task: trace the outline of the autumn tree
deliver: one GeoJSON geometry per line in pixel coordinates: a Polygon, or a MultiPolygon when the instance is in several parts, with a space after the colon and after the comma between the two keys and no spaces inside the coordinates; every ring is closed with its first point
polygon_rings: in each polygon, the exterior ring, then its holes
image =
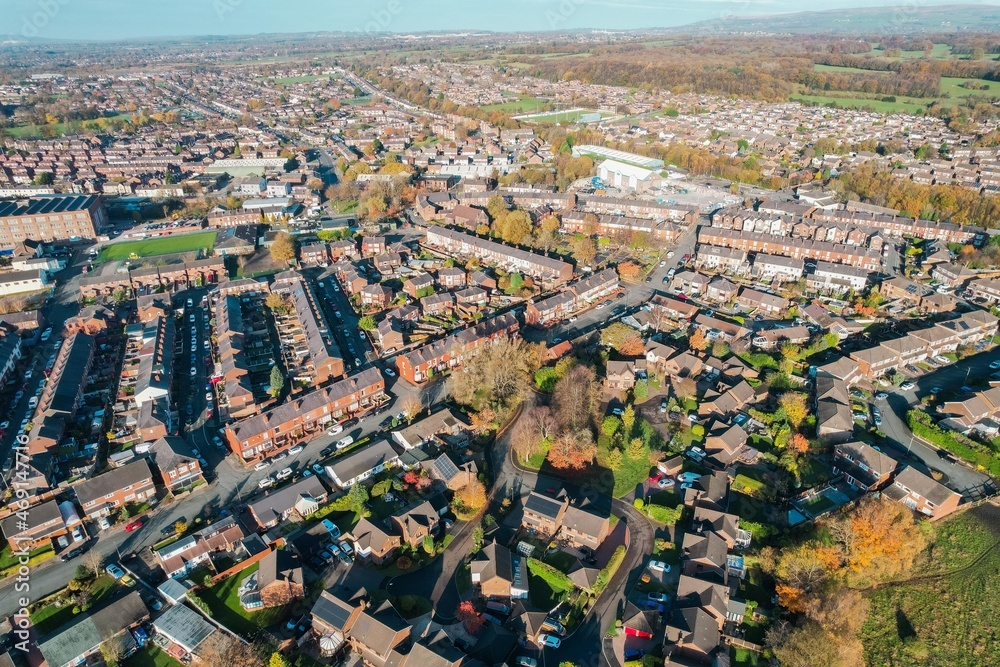
{"type": "Polygon", "coordinates": [[[115,636],[110,638],[101,645],[101,653],[107,667],[117,667],[125,657],[125,648],[121,636],[115,636]]]}
{"type": "Polygon", "coordinates": [[[402,399],[400,406],[402,413],[408,422],[412,422],[420,413],[424,408],[424,407],[419,395],[408,394],[402,399]]]}
{"type": "Polygon", "coordinates": [[[621,420],[623,428],[623,437],[627,437],[631,436],[635,425],[636,417],[635,410],[632,404],[627,404],[621,415],[621,420]]]}
{"type": "Polygon", "coordinates": [[[470,419],[472,430],[475,434],[480,435],[486,434],[494,428],[498,416],[495,410],[487,405],[472,414],[470,419]]]}
{"type": "Polygon", "coordinates": [[[627,356],[638,356],[644,354],[645,350],[645,344],[641,336],[637,331],[626,325],[616,321],[604,329],[601,333],[601,343],[613,348],[621,354],[627,356]]]}
{"type": "Polygon", "coordinates": [[[554,468],[562,470],[577,470],[582,469],[589,465],[593,460],[597,450],[589,431],[583,430],[575,432],[565,432],[556,437],[549,450],[547,456],[548,461],[554,468]]]}
{"type": "Polygon", "coordinates": [[[690,337],[688,343],[690,349],[697,351],[703,351],[707,348],[708,344],[704,334],[701,329],[696,329],[694,333],[690,337]]]}
{"type": "Polygon", "coordinates": [[[614,471],[620,469],[624,462],[624,458],[620,449],[616,448],[611,448],[605,459],[605,463],[610,470],[614,471]]]}
{"type": "Polygon", "coordinates": [[[778,559],[774,574],[777,581],[776,589],[781,605],[790,611],[800,613],[806,611],[817,595],[823,592],[830,582],[833,574],[840,567],[841,559],[836,548],[817,542],[805,542],[794,547],[784,549],[778,559]]]}
{"type": "Polygon", "coordinates": [[[591,427],[599,404],[600,388],[596,380],[596,373],[592,367],[580,365],[573,368],[561,379],[556,383],[553,395],[553,400],[556,418],[563,429],[571,431],[591,427]]]}
{"type": "Polygon", "coordinates": [[[802,433],[795,433],[789,441],[789,449],[798,454],[806,453],[809,449],[810,444],[808,439],[802,433]]]}
{"type": "Polygon", "coordinates": [[[539,450],[541,444],[544,440],[554,437],[558,427],[556,420],[548,406],[536,406],[527,411],[517,422],[511,432],[511,446],[522,461],[526,461],[539,450]]]}
{"type": "Polygon", "coordinates": [[[281,314],[288,314],[292,308],[287,297],[283,294],[274,292],[265,297],[265,305],[273,312],[281,314]]]}
{"type": "Polygon", "coordinates": [[[779,399],[779,407],[784,410],[785,414],[794,429],[798,429],[809,414],[809,409],[806,400],[805,394],[797,392],[785,392],[779,399]]]}
{"type": "Polygon", "coordinates": [[[925,545],[924,535],[917,525],[912,512],[903,505],[886,499],[867,496],[850,512],[838,516],[829,523],[830,534],[838,545],[851,576],[864,581],[879,581],[894,577],[909,570],[916,555],[922,551],[925,545]]]}
{"type": "Polygon", "coordinates": [[[471,477],[466,485],[455,493],[454,497],[462,507],[462,514],[466,516],[471,516],[475,514],[486,505],[487,499],[487,494],[485,486],[476,477],[471,477]]]}
{"type": "Polygon", "coordinates": [[[296,257],[296,245],[294,240],[291,235],[285,232],[279,232],[276,236],[269,250],[270,257],[275,261],[285,264],[292,262],[296,257]]]}
{"type": "Polygon", "coordinates": [[[474,604],[470,601],[461,601],[457,608],[455,614],[456,619],[464,624],[465,630],[472,635],[476,635],[483,626],[485,622],[481,615],[476,610],[474,604]]]}
{"type": "Polygon", "coordinates": [[[536,346],[518,338],[501,338],[489,346],[481,348],[472,358],[465,361],[463,371],[452,375],[449,382],[450,395],[462,404],[471,405],[483,399],[494,408],[502,410],[517,404],[528,390],[530,382],[538,368],[538,355],[536,346]]]}
{"type": "Polygon", "coordinates": [[[680,400],[694,399],[697,395],[697,385],[693,378],[688,377],[684,378],[672,376],[672,386],[675,396],[680,400]]]}

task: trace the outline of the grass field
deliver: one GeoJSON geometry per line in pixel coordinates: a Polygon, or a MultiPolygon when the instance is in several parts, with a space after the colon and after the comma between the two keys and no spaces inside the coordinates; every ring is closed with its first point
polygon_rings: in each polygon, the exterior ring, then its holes
{"type": "Polygon", "coordinates": [[[133,256],[144,257],[193,251],[203,249],[207,250],[213,248],[216,234],[214,230],[200,233],[171,236],[117,243],[105,247],[98,256],[98,262],[127,259],[133,256]]]}
{"type": "Polygon", "coordinates": [[[551,101],[544,99],[523,95],[514,100],[500,104],[486,105],[481,108],[485,111],[492,111],[496,110],[514,113],[521,113],[532,112],[540,109],[551,101]]]}
{"type": "Polygon", "coordinates": [[[235,632],[246,637],[254,637],[259,630],[286,620],[290,612],[291,605],[248,611],[243,608],[239,600],[239,586],[244,579],[258,569],[259,565],[255,564],[221,581],[211,588],[199,591],[198,596],[209,606],[213,618],[235,632]]]}
{"type": "Polygon", "coordinates": [[[874,99],[864,98],[838,97],[800,94],[791,96],[789,100],[824,105],[835,104],[842,108],[872,108],[875,112],[886,113],[897,113],[902,112],[915,114],[927,108],[927,104],[914,101],[910,98],[897,98],[897,102],[884,102],[879,98],[874,99]]]}
{"type": "Polygon", "coordinates": [[[300,83],[312,82],[320,80],[331,79],[335,79],[339,77],[332,75],[306,75],[304,76],[274,78],[274,84],[289,85],[300,83]]]}
{"type": "MultiPolygon", "coordinates": [[[[15,138],[28,138],[41,136],[41,132],[44,125],[25,125],[7,128],[8,134],[15,138]]],[[[61,136],[67,132],[67,126],[65,123],[60,122],[47,126],[52,128],[53,132],[53,136],[61,136]]],[[[129,113],[125,113],[106,117],[109,119],[120,119],[129,118],[133,115],[129,113]]]]}
{"type": "Polygon", "coordinates": [[[124,663],[125,667],[181,667],[181,663],[177,661],[152,643],[148,643],[127,659],[124,663]]]}
{"type": "MultiPolygon", "coordinates": [[[[995,545],[1000,533],[1000,507],[984,505],[937,525],[926,558],[938,568],[947,568],[954,573],[937,578],[921,578],[870,593],[871,612],[861,632],[867,665],[874,666],[914,667],[928,665],[947,665],[951,667],[975,667],[1000,664],[1000,645],[995,635],[1000,622],[1000,552],[995,545]]],[[[923,574],[928,571],[918,563],[912,571],[923,574]]]]}
{"type": "MultiPolygon", "coordinates": [[[[557,114],[541,114],[533,116],[527,116],[521,120],[542,124],[569,123],[577,122],[579,117],[584,114],[595,112],[591,110],[565,112],[557,114]]],[[[606,117],[610,114],[601,113],[602,117],[606,117]]]]}

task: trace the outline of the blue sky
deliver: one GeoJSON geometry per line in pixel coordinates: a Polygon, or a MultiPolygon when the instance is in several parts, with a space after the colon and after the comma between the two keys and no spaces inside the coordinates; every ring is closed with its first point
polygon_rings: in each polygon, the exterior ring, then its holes
{"type": "Polygon", "coordinates": [[[730,15],[753,15],[857,7],[950,4],[933,0],[813,0],[807,7],[799,0],[501,0],[293,0],[0,0],[0,33],[59,39],[121,39],[151,37],[240,34],[316,31],[382,31],[395,32],[481,30],[507,31],[524,30],[560,30],[593,28],[622,29],[669,27],[730,15]]]}

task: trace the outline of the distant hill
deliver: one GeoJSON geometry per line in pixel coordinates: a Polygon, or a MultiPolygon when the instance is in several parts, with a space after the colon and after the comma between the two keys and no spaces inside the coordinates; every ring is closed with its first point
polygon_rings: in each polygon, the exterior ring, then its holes
{"type": "Polygon", "coordinates": [[[955,5],[882,7],[858,8],[766,15],[724,17],[673,28],[673,32],[700,33],[852,33],[904,34],[974,31],[995,32],[1000,24],[1000,5],[970,5],[955,5]]]}

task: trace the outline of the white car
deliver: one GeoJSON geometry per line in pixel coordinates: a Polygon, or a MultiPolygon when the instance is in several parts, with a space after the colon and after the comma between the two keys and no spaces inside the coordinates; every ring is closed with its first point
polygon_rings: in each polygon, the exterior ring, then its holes
{"type": "Polygon", "coordinates": [[[330,435],[335,435],[341,433],[343,430],[343,426],[340,424],[335,424],[326,431],[330,435]]]}
{"type": "Polygon", "coordinates": [[[339,440],[336,444],[336,449],[339,450],[344,449],[351,445],[354,441],[351,436],[347,436],[339,440]]]}
{"type": "Polygon", "coordinates": [[[256,471],[260,471],[265,469],[270,466],[270,462],[266,461],[261,461],[254,466],[254,470],[256,471]]]}
{"type": "Polygon", "coordinates": [[[666,573],[670,571],[670,565],[662,561],[656,560],[650,560],[648,565],[649,569],[659,572],[666,573]]]}
{"type": "Polygon", "coordinates": [[[294,456],[304,451],[304,447],[301,445],[296,445],[289,449],[288,452],[290,456],[294,456]]]}
{"type": "Polygon", "coordinates": [[[281,481],[290,477],[294,473],[290,467],[286,467],[279,471],[275,475],[275,480],[281,481]]]}
{"type": "Polygon", "coordinates": [[[259,488],[264,489],[274,486],[275,480],[270,477],[266,477],[262,479],[258,482],[259,488]]]}
{"type": "Polygon", "coordinates": [[[206,392],[205,397],[206,402],[211,402],[213,399],[213,394],[210,392],[206,392]]]}
{"type": "Polygon", "coordinates": [[[665,260],[661,260],[659,264],[660,267],[664,267],[666,266],[666,262],[665,260]]]}

